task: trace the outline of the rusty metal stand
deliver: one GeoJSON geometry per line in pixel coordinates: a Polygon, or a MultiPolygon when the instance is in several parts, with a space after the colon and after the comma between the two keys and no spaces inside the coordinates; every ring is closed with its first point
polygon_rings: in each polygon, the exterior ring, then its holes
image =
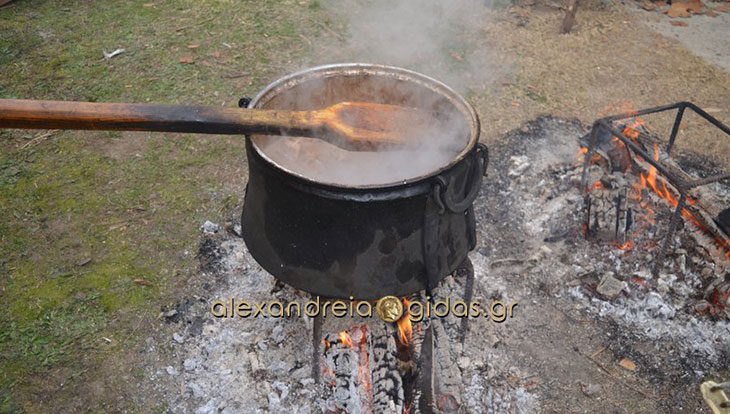
{"type": "Polygon", "coordinates": [[[585,192],[584,202],[587,207],[590,203],[588,197],[589,190],[587,181],[588,171],[592,158],[598,146],[598,135],[601,130],[607,131],[622,142],[633,152],[659,171],[679,193],[678,203],[672,216],[659,252],[654,259],[652,270],[654,276],[658,275],[660,265],[663,263],[675,232],[681,221],[682,212],[686,205],[688,193],[691,189],[730,178],[730,172],[726,172],[701,179],[696,179],[689,181],[675,175],[664,165],[649,154],[632,139],[627,137],[616,128],[615,122],[640,116],[672,110],[677,110],[670,137],[665,150],[669,156],[676,140],[685,109],[690,109],[726,134],[730,136],[730,128],[691,102],[679,102],[672,104],[611,116],[597,120],[592,127],[588,142],[588,150],[585,155],[581,183],[581,190],[585,192]]]}
{"type": "MultiPolygon", "coordinates": [[[[465,282],[464,301],[469,307],[473,297],[475,277],[474,268],[472,263],[468,256],[455,272],[456,276],[465,276],[465,282]]],[[[468,327],[469,317],[468,315],[461,319],[459,331],[461,344],[464,344],[468,327]]]]}
{"type": "Polygon", "coordinates": [[[320,383],[320,344],[322,340],[322,317],[317,311],[317,315],[314,317],[313,324],[313,328],[312,345],[313,349],[312,360],[312,377],[315,381],[315,383],[320,383]]]}

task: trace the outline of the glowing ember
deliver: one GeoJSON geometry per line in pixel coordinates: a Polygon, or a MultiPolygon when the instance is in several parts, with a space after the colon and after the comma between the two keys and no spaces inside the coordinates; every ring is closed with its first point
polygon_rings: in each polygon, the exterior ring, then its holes
{"type": "MultiPolygon", "coordinates": [[[[372,391],[372,385],[370,379],[370,375],[368,367],[365,366],[367,365],[359,365],[358,370],[358,378],[360,382],[364,384],[367,391],[372,391]]],[[[367,360],[366,363],[369,367],[369,360],[367,360]]]]}
{"type": "Polygon", "coordinates": [[[411,324],[410,315],[408,311],[410,303],[407,298],[404,297],[403,300],[404,308],[404,312],[400,319],[397,322],[398,327],[399,331],[399,337],[400,341],[403,345],[407,345],[410,341],[412,337],[413,331],[412,322],[411,324]]]}
{"type": "Polygon", "coordinates": [[[616,242],[616,247],[621,250],[631,250],[634,246],[634,245],[633,241],[629,240],[623,244],[618,244],[620,243],[616,242]]]}
{"type": "Polygon", "coordinates": [[[588,148],[586,147],[581,147],[577,154],[576,155],[578,161],[578,165],[579,165],[584,162],[585,155],[588,151],[588,148]]]}

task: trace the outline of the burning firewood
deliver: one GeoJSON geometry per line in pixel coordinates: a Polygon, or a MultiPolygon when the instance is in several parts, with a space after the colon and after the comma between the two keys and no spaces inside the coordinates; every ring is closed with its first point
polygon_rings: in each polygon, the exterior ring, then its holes
{"type": "Polygon", "coordinates": [[[411,304],[417,301],[424,304],[471,298],[471,293],[464,294],[465,287],[473,282],[473,268],[468,261],[462,267],[436,287],[429,297],[424,291],[401,299],[404,306],[402,316],[394,323],[386,322],[377,317],[370,318],[325,320],[322,330],[327,333],[320,343],[319,352],[321,356],[320,377],[324,385],[331,389],[331,409],[338,412],[359,413],[372,413],[387,412],[400,413],[457,412],[462,406],[463,387],[460,368],[457,362],[463,353],[462,338],[465,330],[461,319],[450,312],[446,317],[416,317],[412,320],[409,310],[411,304]]]}

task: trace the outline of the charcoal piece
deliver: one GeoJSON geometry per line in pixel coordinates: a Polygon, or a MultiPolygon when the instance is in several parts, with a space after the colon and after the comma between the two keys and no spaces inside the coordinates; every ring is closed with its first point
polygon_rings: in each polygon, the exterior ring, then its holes
{"type": "Polygon", "coordinates": [[[718,226],[726,235],[730,235],[730,208],[725,208],[727,209],[722,210],[714,220],[714,221],[718,226]]]}

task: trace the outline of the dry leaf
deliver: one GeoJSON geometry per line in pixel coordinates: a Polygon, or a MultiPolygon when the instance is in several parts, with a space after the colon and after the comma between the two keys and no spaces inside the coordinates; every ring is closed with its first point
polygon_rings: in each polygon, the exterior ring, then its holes
{"type": "Polygon", "coordinates": [[[649,11],[656,9],[657,5],[658,4],[652,3],[644,3],[642,6],[643,9],[649,11]]]}
{"type": "Polygon", "coordinates": [[[679,2],[674,2],[671,6],[665,13],[670,17],[676,18],[677,17],[690,17],[691,15],[687,10],[687,4],[679,2]]]}
{"type": "Polygon", "coordinates": [[[706,12],[706,16],[713,17],[719,16],[718,15],[718,13],[717,13],[712,10],[709,10],[706,12]]]}
{"type": "Polygon", "coordinates": [[[179,63],[186,64],[192,64],[194,63],[194,59],[193,56],[183,56],[179,58],[179,63]]]}
{"type": "Polygon", "coordinates": [[[212,56],[216,58],[220,58],[221,57],[221,53],[219,51],[215,51],[211,53],[211,57],[212,56]]]}
{"type": "Polygon", "coordinates": [[[507,379],[506,379],[509,384],[515,387],[518,387],[522,379],[520,376],[516,376],[512,375],[513,376],[508,376],[507,379]]]}
{"type": "Polygon", "coordinates": [[[459,61],[463,61],[463,57],[460,54],[453,52],[452,51],[451,55],[455,60],[459,61]]]}
{"type": "Polygon", "coordinates": [[[714,8],[713,9],[714,12],[730,12],[730,3],[726,3],[724,4],[723,4],[714,8]]]}
{"type": "Polygon", "coordinates": [[[530,14],[530,9],[529,9],[525,7],[514,7],[511,9],[511,13],[521,18],[525,18],[529,16],[530,14]]]}
{"type": "Polygon", "coordinates": [[[628,359],[624,358],[619,363],[620,366],[628,370],[633,371],[636,369],[636,364],[632,361],[628,359]]]}
{"type": "Polygon", "coordinates": [[[150,282],[144,279],[134,279],[134,282],[138,284],[139,285],[148,286],[152,286],[154,285],[150,282]]]}
{"type": "Polygon", "coordinates": [[[153,7],[157,5],[156,3],[147,3],[143,4],[143,7],[153,7]]]}
{"type": "Polygon", "coordinates": [[[692,1],[686,2],[687,8],[687,10],[693,13],[698,14],[703,13],[705,8],[705,7],[704,3],[700,0],[694,0],[692,1]]]}
{"type": "Polygon", "coordinates": [[[671,19],[670,24],[674,26],[678,26],[685,27],[689,25],[685,22],[676,20],[672,20],[671,19]]]}
{"type": "Polygon", "coordinates": [[[187,47],[192,49],[200,47],[200,44],[194,43],[190,44],[187,47]]]}
{"type": "Polygon", "coordinates": [[[541,385],[541,382],[539,378],[533,378],[524,382],[524,388],[528,390],[528,391],[532,391],[537,388],[541,385]]]}

